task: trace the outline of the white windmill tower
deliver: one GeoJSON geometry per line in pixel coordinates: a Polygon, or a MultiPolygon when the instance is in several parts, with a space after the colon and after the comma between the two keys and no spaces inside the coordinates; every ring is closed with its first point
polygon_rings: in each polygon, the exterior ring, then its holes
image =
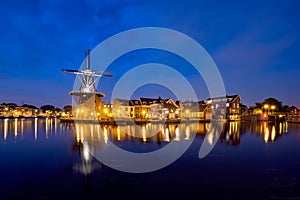
{"type": "Polygon", "coordinates": [[[103,103],[100,98],[105,96],[105,93],[97,92],[95,84],[100,77],[104,76],[108,77],[112,77],[112,75],[108,73],[99,73],[91,70],[90,63],[90,50],[86,50],[86,66],[84,70],[79,70],[65,69],[61,70],[66,73],[70,73],[72,74],[79,75],[78,77],[81,83],[79,90],[72,90],[69,94],[73,96],[73,107],[75,107],[75,112],[73,109],[73,114],[77,120],[93,120],[96,116],[101,114],[102,106],[103,108],[103,103]]]}

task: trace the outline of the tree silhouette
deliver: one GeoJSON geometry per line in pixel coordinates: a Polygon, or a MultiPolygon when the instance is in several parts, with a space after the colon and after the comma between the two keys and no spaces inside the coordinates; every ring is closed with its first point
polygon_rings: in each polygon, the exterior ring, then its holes
{"type": "Polygon", "coordinates": [[[55,111],[55,106],[51,105],[44,105],[40,107],[40,108],[44,114],[46,111],[53,111],[51,112],[55,111]]]}
{"type": "Polygon", "coordinates": [[[72,106],[71,105],[67,105],[63,107],[63,109],[66,113],[67,112],[71,113],[72,111],[72,106]]]}
{"type": "Polygon", "coordinates": [[[21,106],[26,107],[33,109],[38,109],[36,106],[28,104],[24,104],[21,106]]]}
{"type": "Polygon", "coordinates": [[[273,110],[278,111],[282,111],[283,107],[282,104],[283,103],[275,98],[272,97],[265,99],[263,103],[261,104],[264,105],[268,104],[270,106],[275,106],[275,109],[273,110]]]}

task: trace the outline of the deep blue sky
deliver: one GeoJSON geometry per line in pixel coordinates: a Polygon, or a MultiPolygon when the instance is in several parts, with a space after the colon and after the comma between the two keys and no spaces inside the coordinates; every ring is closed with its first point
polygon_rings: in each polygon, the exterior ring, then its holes
{"type": "MultiPolygon", "coordinates": [[[[78,69],[84,57],[84,49],[92,49],[102,41],[115,34],[128,29],[147,26],[154,26],[170,28],[185,33],[200,43],[208,52],[214,60],[220,70],[228,94],[240,94],[244,103],[250,105],[269,97],[276,97],[285,104],[300,106],[299,80],[300,76],[299,56],[300,48],[300,1],[273,1],[209,1],[186,1],[122,1],[105,0],[67,1],[54,0],[48,1],[1,1],[0,7],[1,34],[0,41],[0,102],[10,102],[34,104],[39,106],[45,104],[54,104],[60,107],[71,103],[71,97],[67,94],[73,88],[74,76],[60,73],[62,68],[69,68],[78,69]]],[[[112,73],[116,75],[101,90],[109,94],[111,88],[109,86],[124,69],[112,68],[112,73]]],[[[119,61],[123,66],[130,68],[130,55],[119,61]]],[[[208,99],[206,88],[203,88],[203,95],[199,98],[208,99]]],[[[193,71],[187,71],[186,75],[193,79],[193,71]]],[[[156,58],[162,56],[156,52],[156,58]]]]}

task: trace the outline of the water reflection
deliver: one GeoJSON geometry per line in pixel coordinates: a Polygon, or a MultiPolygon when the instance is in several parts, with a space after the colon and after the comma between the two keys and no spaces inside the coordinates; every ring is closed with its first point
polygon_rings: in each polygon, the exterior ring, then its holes
{"type": "Polygon", "coordinates": [[[96,170],[101,168],[101,164],[96,161],[95,160],[93,156],[94,152],[94,147],[89,144],[85,140],[84,142],[80,141],[81,142],[76,142],[73,147],[74,150],[79,152],[80,158],[81,158],[81,162],[80,163],[76,163],[73,167],[74,171],[80,172],[81,173],[86,176],[90,175],[92,172],[96,170]]]}
{"type": "MultiPolygon", "coordinates": [[[[288,124],[287,122],[275,123],[271,123],[265,122],[261,124],[260,132],[258,132],[258,134],[259,134],[263,135],[265,143],[272,142],[274,141],[284,133],[287,133],[288,131],[288,124]]],[[[257,134],[257,130],[256,132],[257,134]]]]}
{"type": "Polygon", "coordinates": [[[21,134],[23,137],[24,129],[24,119],[22,117],[21,122],[21,134]]]}
{"type": "Polygon", "coordinates": [[[260,136],[265,143],[273,142],[279,139],[283,134],[288,132],[288,125],[286,122],[278,123],[266,123],[268,122],[254,124],[238,122],[229,122],[224,124],[224,126],[212,126],[208,123],[166,124],[146,124],[139,126],[131,126],[129,125],[117,126],[94,124],[58,124],[60,120],[48,118],[44,119],[35,118],[31,120],[25,119],[5,119],[0,121],[0,137],[3,133],[3,141],[8,142],[12,137],[14,140],[23,139],[23,133],[28,134],[32,133],[35,142],[52,137],[56,137],[58,132],[66,131],[74,134],[74,139],[73,148],[79,155],[81,160],[73,165],[73,170],[81,173],[87,176],[96,170],[100,169],[101,165],[92,155],[95,150],[105,148],[110,141],[119,147],[125,150],[139,153],[156,151],[173,141],[178,142],[190,141],[194,133],[197,135],[196,140],[200,138],[211,145],[215,143],[237,146],[241,144],[241,137],[244,133],[249,132],[260,136]],[[157,134],[153,135],[153,130],[158,130],[157,134]],[[220,135],[216,134],[221,131],[220,135]],[[223,127],[222,131],[219,127],[223,127]]]}
{"type": "Polygon", "coordinates": [[[131,126],[127,125],[121,126],[111,126],[95,124],[85,124],[75,123],[76,137],[76,142],[87,141],[96,143],[103,142],[107,144],[109,139],[110,140],[118,144],[119,142],[126,141],[135,141],[141,143],[150,143],[157,142],[155,143],[169,142],[173,140],[177,141],[186,140],[190,139],[191,132],[197,133],[201,135],[205,135],[206,131],[204,124],[170,124],[166,125],[162,124],[147,124],[139,126],[131,126]],[[158,130],[157,134],[153,135],[152,133],[154,130],[158,130]],[[97,136],[97,140],[95,140],[95,136],[97,136]]]}
{"type": "Polygon", "coordinates": [[[34,128],[35,126],[34,132],[34,136],[35,140],[37,140],[38,132],[37,126],[38,120],[36,117],[34,120],[34,128]]]}
{"type": "MultiPolygon", "coordinates": [[[[210,123],[170,124],[145,124],[141,126],[132,126],[128,125],[120,126],[113,126],[94,124],[83,124],[75,123],[75,137],[77,142],[83,141],[102,142],[107,144],[109,139],[118,145],[125,141],[134,141],[140,143],[153,143],[162,144],[171,142],[172,140],[180,142],[180,141],[189,140],[191,133],[196,133],[198,137],[203,138],[207,135],[206,139],[209,144],[213,144],[218,138],[214,133],[213,129],[209,131],[210,127],[210,123]],[[157,134],[153,135],[152,132],[157,129],[157,134]]],[[[47,139],[50,135],[56,135],[59,130],[68,130],[74,126],[74,124],[60,124],[59,120],[54,118],[40,119],[36,118],[32,119],[19,119],[6,119],[0,120],[0,137],[3,133],[3,141],[7,141],[10,137],[15,139],[22,138],[24,133],[33,133],[34,140],[45,138],[47,139]]],[[[222,143],[235,146],[239,146],[241,143],[241,135],[247,132],[254,134],[259,135],[265,143],[273,142],[279,139],[283,135],[288,132],[289,127],[287,122],[275,123],[267,123],[269,122],[257,123],[229,122],[224,124],[220,137],[218,141],[222,143]]]]}
{"type": "Polygon", "coordinates": [[[263,139],[265,143],[273,142],[278,139],[283,133],[287,133],[288,131],[288,123],[286,122],[275,123],[265,122],[261,123],[257,123],[251,124],[253,123],[233,122],[228,122],[230,123],[226,123],[225,129],[222,133],[220,139],[221,142],[224,143],[236,146],[240,145],[241,141],[241,135],[247,132],[253,133],[259,135],[263,139]]]}
{"type": "Polygon", "coordinates": [[[14,127],[14,136],[17,137],[18,131],[18,120],[19,119],[15,118],[14,127]]]}
{"type": "Polygon", "coordinates": [[[59,127],[59,120],[57,119],[44,119],[34,118],[30,119],[20,118],[9,119],[5,118],[7,119],[0,119],[0,137],[5,141],[6,141],[11,138],[15,139],[13,140],[23,139],[24,133],[27,134],[31,134],[31,136],[35,139],[33,140],[38,140],[38,135],[40,131],[42,134],[40,138],[48,138],[49,134],[51,135],[57,133],[58,129],[68,128],[69,127],[63,125],[59,127]]]}
{"type": "Polygon", "coordinates": [[[191,138],[191,134],[197,134],[197,138],[202,138],[203,141],[211,145],[217,143],[235,146],[240,146],[242,135],[247,132],[258,134],[265,142],[272,142],[278,139],[281,135],[287,131],[287,123],[259,123],[255,124],[238,122],[230,122],[223,124],[219,122],[219,126],[212,126],[208,123],[168,124],[146,124],[139,126],[116,126],[93,124],[83,124],[77,123],[75,124],[76,136],[76,141],[78,146],[82,147],[81,154],[82,162],[80,167],[73,167],[78,171],[86,175],[91,171],[96,170],[97,166],[93,166],[93,161],[89,162],[86,158],[88,154],[84,154],[84,146],[86,145],[87,149],[91,149],[91,154],[96,150],[103,149],[107,147],[109,141],[121,148],[128,151],[140,153],[156,151],[173,141],[182,142],[191,138]],[[153,130],[160,130],[154,135],[152,134],[153,130]]]}
{"type": "Polygon", "coordinates": [[[6,140],[8,132],[8,119],[4,119],[4,142],[6,140]]]}

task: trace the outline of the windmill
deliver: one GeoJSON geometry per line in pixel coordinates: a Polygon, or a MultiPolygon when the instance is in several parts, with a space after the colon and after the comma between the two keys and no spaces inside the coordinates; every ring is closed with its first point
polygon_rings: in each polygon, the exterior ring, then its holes
{"type": "Polygon", "coordinates": [[[65,69],[62,70],[63,73],[69,73],[77,75],[79,75],[78,77],[81,83],[79,90],[72,90],[69,94],[73,96],[73,107],[77,108],[78,113],[74,113],[77,119],[79,118],[82,119],[89,119],[94,116],[92,115],[96,115],[96,110],[100,110],[101,111],[103,103],[101,99],[99,98],[104,97],[105,97],[105,94],[101,92],[97,92],[95,85],[99,78],[103,76],[108,77],[112,77],[112,75],[108,73],[102,73],[96,72],[91,70],[90,63],[90,50],[86,50],[86,65],[85,69],[81,70],[65,69]],[[97,108],[94,107],[95,103],[97,108]],[[79,116],[78,114],[79,111],[79,116]]]}

